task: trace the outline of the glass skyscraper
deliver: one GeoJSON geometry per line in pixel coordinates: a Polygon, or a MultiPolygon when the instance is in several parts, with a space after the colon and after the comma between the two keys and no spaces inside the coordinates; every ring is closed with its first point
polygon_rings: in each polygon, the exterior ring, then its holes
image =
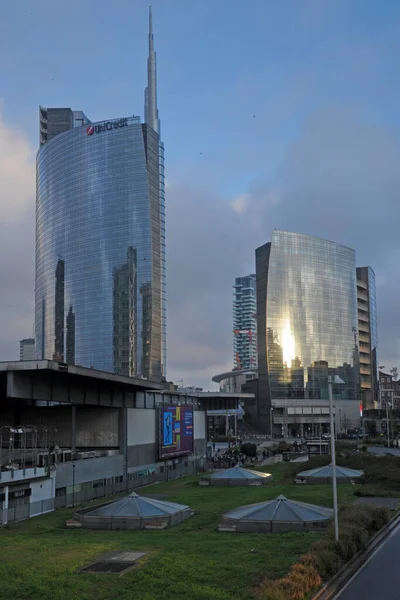
{"type": "Polygon", "coordinates": [[[256,274],[249,275],[235,278],[233,308],[233,333],[234,369],[247,369],[256,368],[257,364],[257,344],[256,335],[257,331],[256,298],[256,274]]]}
{"type": "Polygon", "coordinates": [[[328,376],[339,375],[345,384],[334,387],[334,401],[340,410],[346,410],[354,416],[359,408],[360,390],[356,267],[354,250],[339,244],[318,238],[284,231],[274,230],[271,241],[256,250],[256,267],[257,289],[259,394],[258,418],[270,424],[270,419],[285,428],[289,425],[295,430],[310,430],[328,421],[328,376]]]}
{"type": "Polygon", "coordinates": [[[160,381],[165,375],[166,349],[165,310],[165,234],[164,151],[160,136],[156,87],[156,63],[150,14],[148,84],[145,94],[145,124],[135,115],[92,124],[84,113],[66,108],[54,109],[40,108],[40,147],[37,157],[36,267],[35,325],[37,357],[57,360],[117,373],[160,381]]]}

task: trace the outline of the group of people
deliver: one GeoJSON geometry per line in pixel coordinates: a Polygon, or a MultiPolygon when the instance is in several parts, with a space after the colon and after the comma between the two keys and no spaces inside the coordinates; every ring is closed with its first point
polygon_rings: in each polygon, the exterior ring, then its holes
{"type": "Polygon", "coordinates": [[[238,445],[228,448],[223,449],[219,448],[217,450],[214,443],[208,446],[207,451],[209,463],[210,461],[214,468],[229,468],[238,465],[243,466],[247,463],[256,464],[258,463],[258,458],[257,456],[249,458],[240,451],[240,445],[238,445]]]}

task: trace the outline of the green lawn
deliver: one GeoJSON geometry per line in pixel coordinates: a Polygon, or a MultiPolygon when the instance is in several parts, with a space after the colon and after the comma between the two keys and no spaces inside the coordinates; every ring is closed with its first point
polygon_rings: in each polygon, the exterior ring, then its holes
{"type": "MultiPolygon", "coordinates": [[[[146,488],[145,492],[169,494],[167,499],[190,505],[195,511],[195,516],[179,526],[162,531],[111,532],[65,529],[65,521],[72,515],[72,510],[61,510],[0,529],[0,600],[151,600],[156,599],[237,600],[250,598],[250,590],[262,576],[268,575],[273,578],[283,575],[297,558],[306,551],[318,535],[309,533],[251,534],[217,533],[220,513],[237,506],[273,498],[281,494],[297,500],[332,506],[331,486],[297,486],[283,480],[285,465],[279,464],[267,469],[274,474],[275,483],[261,488],[233,488],[199,487],[197,475],[146,488]],[[75,570],[106,552],[119,549],[150,552],[149,556],[140,567],[120,575],[78,574],[75,570]]],[[[338,490],[340,503],[351,502],[356,486],[339,485],[338,490]]]]}

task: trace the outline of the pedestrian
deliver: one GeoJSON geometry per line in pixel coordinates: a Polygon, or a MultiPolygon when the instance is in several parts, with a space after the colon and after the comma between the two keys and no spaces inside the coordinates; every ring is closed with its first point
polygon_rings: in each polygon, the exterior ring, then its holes
{"type": "Polygon", "coordinates": [[[264,447],[263,452],[262,454],[263,456],[264,461],[266,458],[266,451],[264,447]]]}
{"type": "Polygon", "coordinates": [[[215,454],[215,451],[216,445],[214,441],[212,444],[213,453],[214,452],[215,454]]]}

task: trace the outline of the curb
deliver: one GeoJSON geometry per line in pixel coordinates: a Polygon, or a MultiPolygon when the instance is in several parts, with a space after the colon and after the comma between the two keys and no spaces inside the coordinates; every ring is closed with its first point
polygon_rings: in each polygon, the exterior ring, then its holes
{"type": "Polygon", "coordinates": [[[369,557],[385,540],[400,523],[400,514],[393,517],[382,529],[372,536],[365,548],[358,553],[345,565],[326,583],[322,587],[310,600],[331,600],[350,579],[362,566],[369,557]]]}

